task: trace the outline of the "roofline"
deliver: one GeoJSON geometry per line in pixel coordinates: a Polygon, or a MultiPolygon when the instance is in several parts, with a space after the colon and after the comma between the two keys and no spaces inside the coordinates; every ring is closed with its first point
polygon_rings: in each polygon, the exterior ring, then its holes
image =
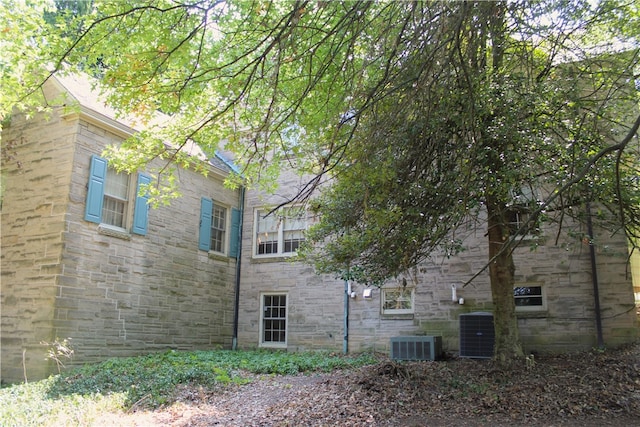
{"type": "Polygon", "coordinates": [[[75,111],[61,115],[62,118],[69,119],[80,118],[92,124],[96,125],[117,135],[126,138],[134,135],[138,131],[120,122],[102,114],[79,103],[78,104],[80,109],[79,113],[75,111]]]}
{"type": "MultiPolygon", "coordinates": [[[[52,80],[57,87],[74,101],[79,108],[65,113],[61,113],[61,118],[68,120],[72,120],[76,118],[84,120],[91,124],[95,125],[116,135],[125,139],[132,136],[140,131],[115,119],[86,106],[79,100],[54,76],[52,80]]],[[[215,174],[224,179],[231,173],[215,166],[208,160],[200,160],[206,164],[210,172],[215,174]]],[[[234,172],[238,173],[236,167],[227,160],[222,157],[216,152],[215,155],[218,158],[234,172]]],[[[165,142],[166,147],[171,146],[165,142]]]]}
{"type": "Polygon", "coordinates": [[[236,174],[242,177],[242,174],[237,165],[228,159],[224,156],[217,150],[215,150],[214,155],[217,158],[221,161],[228,167],[236,174]]]}

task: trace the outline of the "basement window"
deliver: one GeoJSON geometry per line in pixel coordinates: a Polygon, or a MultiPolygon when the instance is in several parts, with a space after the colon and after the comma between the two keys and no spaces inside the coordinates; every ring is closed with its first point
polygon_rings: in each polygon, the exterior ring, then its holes
{"type": "Polygon", "coordinates": [[[546,299],[543,286],[538,284],[523,284],[514,287],[514,300],[517,313],[518,312],[542,311],[546,310],[546,299]]]}
{"type": "Polygon", "coordinates": [[[403,314],[414,314],[414,288],[401,286],[402,287],[390,288],[384,288],[381,290],[382,302],[382,315],[403,314]]]}

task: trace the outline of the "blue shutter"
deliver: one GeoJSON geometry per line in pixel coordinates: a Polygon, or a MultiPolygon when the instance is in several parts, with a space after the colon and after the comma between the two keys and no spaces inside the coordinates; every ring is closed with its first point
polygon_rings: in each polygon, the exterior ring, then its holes
{"type": "Polygon", "coordinates": [[[212,215],[213,203],[211,199],[203,198],[201,200],[200,224],[199,227],[199,246],[199,250],[210,251],[211,235],[212,215]]]}
{"type": "Polygon", "coordinates": [[[234,258],[238,258],[239,254],[239,248],[240,242],[239,242],[242,217],[241,216],[241,211],[235,208],[232,208],[231,215],[231,226],[230,241],[229,256],[234,258]]]}
{"type": "Polygon", "coordinates": [[[90,173],[89,178],[84,220],[91,222],[100,223],[103,204],[104,190],[104,186],[107,170],[107,160],[93,154],[91,160],[90,173]]]}
{"type": "Polygon", "coordinates": [[[148,222],[148,212],[149,208],[148,203],[149,197],[148,192],[140,196],[140,190],[142,185],[148,185],[151,181],[151,177],[147,175],[139,174],[136,190],[136,196],[135,200],[132,233],[142,235],[146,235],[148,222]]]}

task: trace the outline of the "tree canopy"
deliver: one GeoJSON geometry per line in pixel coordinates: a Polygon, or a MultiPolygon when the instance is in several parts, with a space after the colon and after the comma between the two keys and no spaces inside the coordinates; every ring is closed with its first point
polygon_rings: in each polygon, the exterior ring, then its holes
{"type": "MultiPolygon", "coordinates": [[[[281,168],[292,167],[311,178],[297,198],[306,200],[321,182],[331,183],[312,204],[320,214],[320,223],[309,232],[309,244],[303,255],[321,271],[339,274],[356,269],[358,278],[375,284],[413,267],[436,249],[452,255],[462,248],[455,231],[466,221],[486,228],[489,244],[488,264],[495,309],[496,352],[503,360],[519,354],[513,295],[513,249],[522,233],[537,229],[541,222],[585,215],[581,205],[596,200],[604,210],[602,225],[637,238],[640,200],[637,133],[638,79],[640,12],[635,1],[523,1],[469,2],[323,1],[113,1],[94,1],[91,12],[71,7],[57,18],[55,31],[34,26],[43,8],[28,11],[30,23],[21,40],[35,46],[34,55],[20,56],[17,45],[8,39],[12,54],[1,64],[13,99],[3,95],[2,115],[36,86],[18,77],[40,65],[52,72],[82,70],[98,76],[110,103],[124,113],[150,118],[158,110],[172,117],[165,127],[145,131],[108,152],[111,161],[127,169],[138,168],[158,157],[192,166],[178,151],[193,140],[211,155],[219,147],[234,152],[243,172],[243,185],[273,184],[281,168]],[[519,230],[513,230],[513,209],[528,213],[519,230]]],[[[14,34],[21,23],[13,20],[4,33],[14,34]]],[[[170,172],[158,171],[159,180],[171,184],[170,172]]]]}

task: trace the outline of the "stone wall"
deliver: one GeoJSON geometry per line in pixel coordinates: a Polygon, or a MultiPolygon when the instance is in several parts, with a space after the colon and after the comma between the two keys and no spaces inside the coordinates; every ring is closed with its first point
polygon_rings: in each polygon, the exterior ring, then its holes
{"type": "Polygon", "coordinates": [[[59,336],[85,336],[73,339],[77,347],[83,348],[83,359],[99,359],[105,356],[127,355],[151,350],[229,347],[231,343],[235,273],[235,260],[228,257],[211,255],[198,249],[198,233],[201,197],[211,198],[231,208],[238,206],[239,195],[223,187],[222,178],[211,172],[209,180],[189,171],[180,170],[180,187],[183,195],[170,204],[149,211],[149,228],[146,236],[131,235],[129,240],[99,233],[97,225],[83,220],[90,159],[97,146],[112,142],[113,136],[85,122],[80,122],[71,192],[74,196],[68,210],[67,228],[65,235],[64,274],[57,300],[56,325],[59,336]],[[99,334],[82,334],[86,330],[101,330],[99,334]]]}
{"type": "Polygon", "coordinates": [[[32,120],[26,120],[24,116],[15,114],[2,131],[2,143],[12,145],[15,159],[2,164],[1,249],[1,355],[2,381],[15,381],[24,379],[25,374],[28,378],[41,378],[47,374],[51,366],[43,361],[47,349],[39,343],[55,341],[56,332],[53,322],[58,280],[62,272],[61,262],[64,244],[65,217],[69,199],[69,185],[72,175],[76,125],[54,116],[48,121],[43,114],[39,114],[32,120]]]}
{"type": "MultiPolygon", "coordinates": [[[[352,284],[356,298],[349,298],[348,351],[374,350],[388,352],[390,337],[402,335],[442,335],[444,351],[455,353],[459,350],[459,314],[493,310],[488,272],[481,273],[470,285],[462,286],[486,264],[488,251],[484,231],[470,228],[459,232],[464,236],[465,251],[450,258],[437,255],[419,265],[415,278],[415,314],[390,316],[381,314],[381,290],[373,288],[372,299],[363,299],[364,285],[352,284]],[[452,284],[456,284],[458,297],[464,298],[464,305],[452,301],[452,284]]],[[[343,282],[330,276],[316,275],[311,266],[278,258],[252,258],[254,223],[253,210],[267,204],[281,203],[301,185],[300,177],[284,173],[278,195],[268,196],[251,193],[247,196],[244,223],[243,257],[240,302],[239,345],[245,349],[259,346],[261,294],[267,292],[285,292],[289,303],[287,350],[314,349],[328,349],[339,351],[343,348],[345,307],[343,282]]],[[[520,331],[525,351],[559,351],[587,349],[597,345],[596,318],[589,246],[572,236],[586,232],[578,225],[565,225],[561,240],[555,242],[556,229],[545,230],[543,243],[533,250],[526,243],[515,252],[516,282],[522,285],[542,285],[545,293],[546,308],[540,311],[518,313],[520,331]]],[[[627,246],[624,240],[601,231],[596,234],[596,255],[604,344],[612,346],[637,340],[639,332],[634,306],[633,288],[627,262],[627,246]]]]}
{"type": "Polygon", "coordinates": [[[99,225],[83,220],[91,155],[100,153],[106,145],[121,142],[123,134],[113,132],[105,125],[75,114],[61,118],[55,113],[47,123],[38,118],[27,122],[17,115],[2,138],[25,138],[17,153],[23,167],[7,167],[2,215],[2,382],[14,382],[23,380],[22,356],[25,351],[26,369],[29,379],[41,378],[53,372],[53,364],[43,361],[47,349],[41,342],[70,338],[75,354],[71,365],[97,361],[113,356],[125,356],[169,349],[187,350],[231,347],[234,315],[235,259],[198,250],[198,235],[201,197],[208,197],[229,208],[239,206],[239,193],[223,187],[223,171],[212,171],[207,179],[193,172],[181,170],[179,174],[182,197],[165,206],[149,210],[147,235],[114,236],[100,232],[99,225]]]}
{"type": "MultiPolygon", "coordinates": [[[[147,235],[114,236],[100,232],[98,225],[83,220],[91,155],[100,153],[107,144],[121,142],[123,127],[109,129],[108,120],[96,120],[86,114],[68,114],[63,117],[56,113],[46,120],[41,114],[30,120],[16,114],[2,133],[3,142],[14,141],[18,162],[2,164],[1,379],[6,382],[23,381],[25,370],[29,379],[43,378],[56,368],[43,360],[48,347],[40,343],[69,338],[75,351],[74,363],[81,364],[113,357],[170,349],[203,349],[232,346],[236,260],[198,250],[200,197],[207,197],[230,208],[239,206],[239,193],[223,188],[223,175],[213,170],[208,179],[188,171],[179,171],[182,198],[150,212],[147,235]]],[[[341,351],[344,345],[345,294],[343,281],[330,276],[316,275],[310,266],[280,258],[253,258],[254,210],[270,202],[272,206],[287,200],[305,182],[296,175],[284,172],[280,192],[272,196],[248,191],[244,209],[238,342],[240,348],[259,347],[260,297],[264,292],[285,292],[288,297],[288,350],[323,349],[341,351]]],[[[356,298],[349,298],[349,351],[388,351],[390,337],[400,335],[442,335],[444,351],[458,351],[459,314],[492,309],[487,272],[479,275],[470,285],[462,285],[486,264],[486,241],[483,230],[464,229],[466,250],[451,259],[437,255],[419,266],[415,278],[415,314],[381,315],[381,291],[373,288],[372,299],[363,299],[364,285],[351,285],[356,298]],[[451,299],[452,283],[465,301],[462,306],[451,299]]],[[[515,252],[517,282],[524,284],[541,284],[545,289],[546,310],[519,314],[520,331],[526,351],[551,351],[585,349],[596,345],[596,316],[589,246],[566,235],[557,246],[552,239],[556,230],[546,231],[547,240],[533,252],[525,246],[515,252]]],[[[596,256],[604,342],[609,346],[638,339],[638,326],[625,241],[598,231],[596,256]]],[[[577,225],[563,230],[575,236],[585,232],[577,225]]]]}

